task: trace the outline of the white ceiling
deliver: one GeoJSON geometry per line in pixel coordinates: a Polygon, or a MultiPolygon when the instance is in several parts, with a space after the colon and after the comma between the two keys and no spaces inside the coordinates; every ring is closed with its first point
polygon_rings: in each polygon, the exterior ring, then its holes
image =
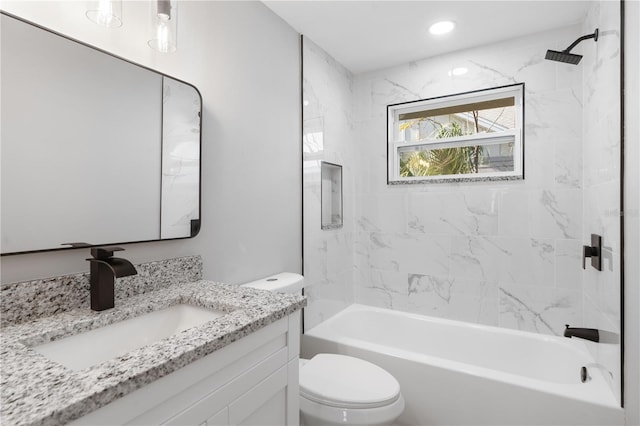
{"type": "MultiPolygon", "coordinates": [[[[543,31],[581,22],[585,17],[589,1],[481,1],[317,1],[307,0],[303,1],[263,1],[266,5],[300,33],[308,37],[354,73],[366,72],[462,49],[543,31]],[[442,20],[452,20],[457,24],[453,32],[443,36],[432,36],[428,31],[430,24],[442,20]]],[[[567,39],[567,45],[574,41],[567,39]]]]}

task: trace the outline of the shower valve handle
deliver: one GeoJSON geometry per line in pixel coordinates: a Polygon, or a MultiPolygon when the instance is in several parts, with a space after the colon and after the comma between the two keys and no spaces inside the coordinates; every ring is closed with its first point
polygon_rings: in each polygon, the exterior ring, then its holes
{"type": "Polygon", "coordinates": [[[595,234],[591,234],[591,246],[583,245],[582,261],[582,265],[583,269],[586,269],[586,259],[587,257],[591,258],[591,264],[596,270],[601,271],[602,269],[601,249],[602,243],[602,237],[595,234]]]}

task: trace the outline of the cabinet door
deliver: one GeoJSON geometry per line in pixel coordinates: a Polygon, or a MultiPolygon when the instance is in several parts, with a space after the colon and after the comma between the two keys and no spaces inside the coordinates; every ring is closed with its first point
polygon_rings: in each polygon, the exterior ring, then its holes
{"type": "Polygon", "coordinates": [[[286,412],[285,408],[286,400],[286,391],[283,387],[267,401],[241,421],[237,426],[280,426],[287,425],[286,420],[286,412]]]}
{"type": "MultiPolygon", "coordinates": [[[[190,407],[162,424],[178,426],[193,425],[199,425],[203,420],[211,417],[212,413],[217,413],[224,407],[241,399],[255,388],[266,381],[275,374],[286,367],[287,348],[285,347],[258,363],[215,391],[210,393],[202,398],[190,407]]],[[[260,398],[261,394],[256,397],[260,398]]]]}
{"type": "Polygon", "coordinates": [[[229,405],[229,417],[230,425],[247,426],[253,425],[260,426],[281,426],[287,424],[287,367],[286,364],[229,405]]]}

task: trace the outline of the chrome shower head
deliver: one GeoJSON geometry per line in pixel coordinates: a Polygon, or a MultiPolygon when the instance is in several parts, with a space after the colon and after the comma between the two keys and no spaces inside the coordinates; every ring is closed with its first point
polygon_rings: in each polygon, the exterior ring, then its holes
{"type": "Polygon", "coordinates": [[[598,39],[599,30],[597,28],[593,34],[586,35],[579,38],[570,45],[569,47],[562,51],[547,50],[545,57],[545,59],[550,60],[577,65],[580,61],[583,55],[573,54],[569,52],[582,41],[593,38],[596,42],[598,39]]]}

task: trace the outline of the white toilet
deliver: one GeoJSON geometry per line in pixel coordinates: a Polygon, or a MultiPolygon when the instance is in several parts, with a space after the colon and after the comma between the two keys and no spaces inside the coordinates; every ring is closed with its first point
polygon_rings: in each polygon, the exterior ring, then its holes
{"type": "MultiPolygon", "coordinates": [[[[309,426],[322,425],[354,425],[391,426],[403,411],[405,404],[397,380],[385,370],[367,361],[345,355],[329,354],[319,354],[308,360],[300,359],[300,410],[301,424],[309,426]]],[[[300,293],[303,287],[304,278],[298,274],[287,272],[244,284],[244,286],[285,293],[300,293]]]]}

